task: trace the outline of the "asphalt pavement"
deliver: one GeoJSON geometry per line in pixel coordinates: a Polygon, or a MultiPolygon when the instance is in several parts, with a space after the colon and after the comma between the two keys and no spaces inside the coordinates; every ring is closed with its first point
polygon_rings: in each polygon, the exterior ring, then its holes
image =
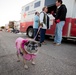
{"type": "Polygon", "coordinates": [[[49,39],[49,41],[47,38],[46,42],[47,44],[46,45],[42,45],[42,46],[43,47],[39,48],[39,52],[35,61],[36,61],[36,65],[31,65],[30,61],[29,63],[28,61],[27,63],[29,67],[28,71],[27,69],[26,71],[23,66],[22,60],[22,58],[20,62],[17,62],[16,52],[15,43],[16,38],[20,37],[27,38],[27,36],[23,34],[16,34],[5,32],[0,32],[0,75],[76,75],[76,44],[72,42],[66,41],[68,42],[61,42],[63,43],[59,46],[56,46],[54,45],[52,40],[49,39]]]}

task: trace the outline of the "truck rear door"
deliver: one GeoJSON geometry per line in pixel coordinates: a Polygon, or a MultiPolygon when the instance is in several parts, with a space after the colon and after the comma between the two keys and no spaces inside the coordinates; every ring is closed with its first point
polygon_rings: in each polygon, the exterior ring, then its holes
{"type": "MultiPolygon", "coordinates": [[[[49,7],[48,8],[48,13],[51,13],[51,11],[55,11],[56,9],[56,5],[55,7],[56,0],[45,0],[45,6],[49,7]]],[[[56,26],[54,22],[52,26],[51,24],[50,30],[49,28],[46,32],[46,35],[54,35],[55,31],[55,28],[56,26]]]]}
{"type": "Polygon", "coordinates": [[[70,35],[74,37],[76,37],[76,0],[75,0],[74,4],[73,15],[72,23],[71,30],[71,34],[70,35]]]}

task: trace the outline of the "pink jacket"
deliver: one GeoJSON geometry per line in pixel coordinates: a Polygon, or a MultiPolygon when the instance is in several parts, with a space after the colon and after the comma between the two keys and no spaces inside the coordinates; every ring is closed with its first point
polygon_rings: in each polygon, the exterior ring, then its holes
{"type": "MultiPolygon", "coordinates": [[[[18,51],[18,54],[20,54],[20,48],[21,46],[24,50],[25,43],[29,42],[28,41],[28,39],[24,39],[20,37],[18,38],[17,38],[15,42],[17,51],[18,51]]],[[[36,55],[32,54],[26,54],[22,56],[24,57],[23,58],[27,60],[31,60],[31,59],[35,58],[36,55]]]]}

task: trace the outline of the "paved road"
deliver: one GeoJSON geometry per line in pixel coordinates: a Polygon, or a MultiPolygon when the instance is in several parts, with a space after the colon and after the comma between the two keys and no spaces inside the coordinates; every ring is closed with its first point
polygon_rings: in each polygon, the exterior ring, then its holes
{"type": "Polygon", "coordinates": [[[14,43],[15,45],[15,40],[17,37],[21,37],[26,38],[26,36],[21,34],[16,34],[4,32],[0,32],[0,75],[76,75],[76,45],[72,43],[69,44],[69,43],[62,42],[64,43],[60,46],[54,46],[52,43],[54,42],[51,40],[46,40],[47,44],[48,45],[43,45],[40,49],[40,51],[38,55],[37,56],[36,61],[36,65],[34,66],[32,65],[28,62],[27,62],[29,66],[29,69],[27,70],[26,71],[23,67],[23,63],[21,62],[18,63],[17,61],[16,52],[15,46],[14,43]]]}

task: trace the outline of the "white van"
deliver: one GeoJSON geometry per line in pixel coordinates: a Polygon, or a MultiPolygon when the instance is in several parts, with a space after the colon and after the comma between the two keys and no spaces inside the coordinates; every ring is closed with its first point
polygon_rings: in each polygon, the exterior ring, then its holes
{"type": "MultiPolygon", "coordinates": [[[[36,11],[41,12],[43,7],[46,6],[48,7],[48,14],[51,13],[52,10],[56,10],[56,8],[55,4],[56,0],[34,0],[34,1],[22,7],[21,17],[20,30],[22,32],[26,32],[29,37],[32,37],[33,33],[33,25],[34,15],[36,11]]],[[[70,38],[76,38],[76,0],[63,0],[63,4],[65,4],[67,8],[67,14],[66,21],[65,25],[63,29],[63,37],[70,38]]],[[[56,24],[54,23],[54,19],[53,18],[50,17],[51,20],[49,21],[52,21],[52,18],[53,20],[52,26],[49,27],[51,28],[46,31],[46,35],[54,36],[56,24]]]]}

